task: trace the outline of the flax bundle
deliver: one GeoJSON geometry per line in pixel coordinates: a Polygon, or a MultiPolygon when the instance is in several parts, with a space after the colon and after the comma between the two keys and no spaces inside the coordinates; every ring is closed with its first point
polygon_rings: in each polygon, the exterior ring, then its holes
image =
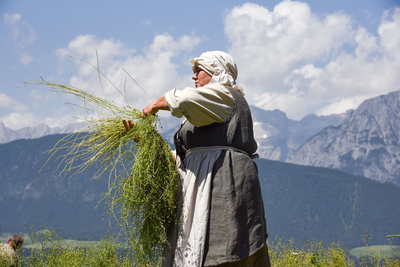
{"type": "Polygon", "coordinates": [[[58,142],[52,150],[52,155],[49,159],[59,151],[66,148],[68,153],[63,155],[59,167],[67,175],[76,175],[90,167],[97,166],[97,176],[108,175],[108,190],[104,197],[108,204],[109,214],[114,217],[125,234],[137,262],[134,266],[142,265],[155,266],[159,261],[167,240],[166,238],[167,228],[175,219],[176,197],[177,182],[176,177],[176,170],[170,147],[157,131],[158,117],[153,115],[141,119],[141,112],[129,105],[120,106],[103,98],[97,97],[77,88],[48,82],[42,80],[28,85],[42,85],[47,86],[53,91],[73,95],[79,98],[84,105],[72,105],[97,113],[96,118],[86,119],[88,127],[77,133],[70,134],[58,142]],[[135,125],[129,132],[126,132],[121,119],[131,119],[135,125]]]}

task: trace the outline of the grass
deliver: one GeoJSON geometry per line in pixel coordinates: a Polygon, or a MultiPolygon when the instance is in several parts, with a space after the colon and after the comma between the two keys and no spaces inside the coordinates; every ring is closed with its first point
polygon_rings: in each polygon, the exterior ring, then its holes
{"type": "Polygon", "coordinates": [[[272,266],[285,266],[289,267],[306,266],[330,267],[375,266],[400,267],[400,253],[396,253],[398,247],[391,246],[387,246],[387,250],[377,250],[373,247],[356,248],[351,251],[340,244],[335,244],[335,243],[325,246],[320,242],[310,242],[301,248],[294,247],[294,240],[290,240],[288,244],[283,243],[279,239],[269,242],[269,250],[272,266]],[[354,254],[355,251],[361,252],[356,258],[354,254]],[[374,250],[374,254],[370,252],[374,250]]]}
{"type": "Polygon", "coordinates": [[[353,248],[350,253],[352,256],[360,260],[363,256],[368,255],[376,256],[391,257],[394,255],[396,255],[400,257],[400,246],[388,245],[377,245],[373,246],[368,246],[353,248]]]}
{"type": "MultiPolygon", "coordinates": [[[[137,264],[134,253],[128,244],[121,242],[119,237],[108,236],[99,241],[82,241],[66,240],[59,237],[54,231],[47,229],[42,229],[37,232],[32,226],[29,230],[29,236],[24,236],[26,241],[23,246],[18,252],[19,256],[19,266],[41,267],[54,266],[140,266],[160,266],[160,260],[151,264],[137,264]]],[[[350,251],[339,244],[332,244],[325,246],[320,242],[310,242],[301,248],[294,247],[294,239],[287,244],[277,238],[268,242],[271,265],[275,267],[279,267],[318,266],[322,267],[329,266],[335,267],[360,266],[384,266],[391,267],[400,266],[399,254],[387,253],[380,250],[375,250],[375,247],[369,247],[361,252],[361,257],[357,258],[352,257],[350,251]],[[375,251],[371,253],[367,251],[375,251]]]]}
{"type": "Polygon", "coordinates": [[[114,238],[110,236],[104,238],[100,241],[96,242],[64,240],[57,235],[52,230],[44,229],[37,231],[33,228],[31,228],[26,244],[19,250],[19,266],[24,266],[37,267],[41,266],[45,267],[50,266],[111,266],[131,266],[134,261],[133,254],[120,243],[118,238],[114,238]],[[30,253],[24,253],[27,249],[30,253]],[[25,254],[30,254],[24,257],[25,254]]]}

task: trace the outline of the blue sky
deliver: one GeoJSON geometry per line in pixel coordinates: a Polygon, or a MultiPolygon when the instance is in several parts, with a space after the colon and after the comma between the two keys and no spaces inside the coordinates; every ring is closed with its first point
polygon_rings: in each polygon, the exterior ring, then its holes
{"type": "MultiPolygon", "coordinates": [[[[102,95],[96,72],[86,64],[69,56],[97,64],[96,51],[99,59],[100,69],[120,88],[126,88],[130,102],[140,110],[151,100],[127,76],[125,70],[134,77],[154,100],[173,88],[193,87],[190,59],[208,50],[222,50],[231,54],[237,63],[239,71],[238,83],[243,87],[249,103],[264,109],[280,109],[293,119],[299,119],[310,113],[325,115],[344,112],[348,109],[355,108],[365,99],[400,89],[400,0],[323,1],[319,0],[295,1],[139,1],[71,0],[67,1],[47,0],[0,0],[0,72],[2,78],[0,84],[0,122],[14,129],[46,123],[51,126],[60,126],[73,121],[79,114],[63,103],[74,100],[66,96],[51,92],[44,87],[31,86],[19,88],[23,81],[40,79],[74,86],[97,95],[102,95]]],[[[110,85],[105,84],[104,96],[108,99],[120,102],[121,98],[110,85]]]]}

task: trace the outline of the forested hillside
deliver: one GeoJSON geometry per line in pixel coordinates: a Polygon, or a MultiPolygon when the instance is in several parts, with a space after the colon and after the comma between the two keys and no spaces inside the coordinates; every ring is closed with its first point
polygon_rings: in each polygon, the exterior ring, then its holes
{"type": "Polygon", "coordinates": [[[271,237],[278,236],[287,240],[292,237],[299,246],[303,245],[309,240],[319,240],[325,243],[340,242],[349,247],[366,245],[364,238],[368,232],[371,237],[368,244],[387,244],[387,235],[400,233],[400,188],[390,183],[380,183],[364,177],[354,176],[340,171],[324,168],[302,166],[274,161],[257,159],[268,225],[268,232],[271,237]]]}

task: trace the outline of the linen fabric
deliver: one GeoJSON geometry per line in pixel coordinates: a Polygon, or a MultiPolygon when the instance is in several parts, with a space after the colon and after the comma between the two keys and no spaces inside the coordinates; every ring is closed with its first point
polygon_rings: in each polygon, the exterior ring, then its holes
{"type": "MultiPolygon", "coordinates": [[[[181,127],[175,135],[174,139],[177,155],[178,171],[182,185],[182,191],[180,195],[181,208],[177,214],[183,218],[182,223],[171,228],[170,235],[171,246],[163,261],[163,266],[210,266],[244,260],[262,249],[267,238],[264,210],[256,165],[250,157],[257,149],[257,145],[254,139],[252,121],[249,107],[243,96],[238,90],[225,86],[225,91],[228,90],[234,101],[233,105],[227,105],[230,111],[228,117],[223,110],[219,118],[202,126],[195,126],[200,115],[192,116],[192,108],[179,108],[193,103],[181,103],[180,93],[174,90],[166,95],[166,100],[169,106],[181,111],[188,120],[181,127]]],[[[196,111],[202,110],[208,113],[207,109],[196,109],[196,111]]],[[[209,106],[209,110],[215,112],[213,107],[209,106]]],[[[204,87],[193,90],[202,91],[204,87]]],[[[208,84],[212,87],[218,85],[208,84]]],[[[218,108],[220,103],[216,100],[218,108]]]]}
{"type": "Polygon", "coordinates": [[[193,124],[198,127],[211,124],[217,122],[224,122],[229,117],[232,112],[235,101],[230,91],[223,85],[214,83],[204,86],[199,89],[188,87],[182,90],[173,89],[165,94],[166,101],[170,109],[173,116],[180,118],[183,116],[193,124]]]}
{"type": "Polygon", "coordinates": [[[206,239],[206,234],[208,223],[209,210],[212,176],[212,169],[221,152],[221,149],[212,149],[205,153],[201,150],[192,152],[187,155],[186,168],[179,168],[180,177],[185,177],[182,181],[182,195],[183,205],[182,209],[183,215],[176,246],[174,258],[174,266],[202,266],[202,262],[204,254],[206,239]]]}

